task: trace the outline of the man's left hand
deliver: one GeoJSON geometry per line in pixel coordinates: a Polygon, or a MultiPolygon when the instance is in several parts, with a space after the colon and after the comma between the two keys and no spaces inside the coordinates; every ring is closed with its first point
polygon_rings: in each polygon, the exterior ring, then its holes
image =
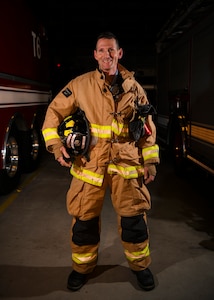
{"type": "Polygon", "coordinates": [[[155,180],[156,172],[156,168],[155,164],[146,164],[144,167],[144,182],[145,184],[149,184],[151,182],[155,180]]]}

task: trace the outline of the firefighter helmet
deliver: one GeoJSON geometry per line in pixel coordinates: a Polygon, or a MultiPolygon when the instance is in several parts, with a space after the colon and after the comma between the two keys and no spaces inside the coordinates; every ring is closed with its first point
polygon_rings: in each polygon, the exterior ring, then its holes
{"type": "Polygon", "coordinates": [[[89,123],[85,115],[84,111],[79,108],[78,108],[76,112],[73,114],[66,117],[61,123],[58,127],[58,133],[60,137],[62,142],[66,148],[68,154],[72,157],[80,155],[85,156],[88,150],[89,145],[90,141],[90,132],[89,123]]]}

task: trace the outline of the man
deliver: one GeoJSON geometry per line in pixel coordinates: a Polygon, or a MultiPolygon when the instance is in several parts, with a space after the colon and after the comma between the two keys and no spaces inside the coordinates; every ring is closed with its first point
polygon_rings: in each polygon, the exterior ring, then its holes
{"type": "MultiPolygon", "coordinates": [[[[159,162],[159,152],[158,146],[155,142],[156,136],[156,129],[152,119],[152,108],[142,87],[134,78],[134,74],[123,67],[119,62],[123,55],[123,51],[115,35],[110,32],[104,32],[98,36],[94,53],[94,57],[98,64],[98,69],[79,76],[70,81],[59,93],[49,105],[43,127],[43,134],[48,152],[54,153],[56,159],[62,166],[69,167],[72,177],[70,188],[67,193],[67,211],[72,216],[71,237],[72,263],[73,270],[69,276],[67,286],[69,290],[77,291],[87,282],[88,274],[92,272],[96,266],[98,258],[98,250],[100,239],[100,218],[106,187],[110,187],[113,206],[118,216],[118,223],[121,240],[124,249],[124,253],[130,268],[136,275],[140,287],[145,290],[152,290],[155,286],[154,279],[149,267],[151,260],[149,248],[149,238],[147,224],[146,213],[151,207],[150,194],[146,185],[155,179],[156,171],[156,166],[159,162]],[[74,114],[79,107],[84,112],[90,127],[90,144],[86,155],[82,155],[81,152],[74,153],[72,161],[68,162],[69,154],[68,148],[60,138],[58,127],[67,116],[74,114]]],[[[70,141],[75,135],[71,132],[70,141]]]]}

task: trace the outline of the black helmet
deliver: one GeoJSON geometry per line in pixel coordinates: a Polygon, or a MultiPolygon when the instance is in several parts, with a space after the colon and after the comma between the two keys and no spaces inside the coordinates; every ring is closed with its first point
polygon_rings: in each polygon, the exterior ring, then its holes
{"type": "Polygon", "coordinates": [[[88,150],[89,145],[90,141],[90,132],[89,123],[85,115],[84,111],[82,111],[79,107],[76,112],[74,114],[70,115],[64,119],[58,127],[58,133],[60,137],[62,142],[66,148],[68,154],[72,157],[80,155],[85,156],[88,150]]]}

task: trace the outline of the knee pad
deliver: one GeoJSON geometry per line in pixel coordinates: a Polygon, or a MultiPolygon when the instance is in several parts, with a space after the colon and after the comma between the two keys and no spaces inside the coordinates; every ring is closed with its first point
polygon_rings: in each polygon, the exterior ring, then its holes
{"type": "Polygon", "coordinates": [[[73,233],[72,240],[75,244],[80,246],[89,245],[95,245],[100,241],[99,226],[99,217],[92,218],[94,219],[84,221],[77,219],[76,218],[76,222],[73,227],[73,233]]]}
{"type": "Polygon", "coordinates": [[[121,217],[121,221],[122,233],[121,239],[125,242],[135,243],[139,243],[143,242],[148,239],[148,235],[147,226],[143,217],[143,215],[137,215],[139,216],[127,217],[121,217]]]}

